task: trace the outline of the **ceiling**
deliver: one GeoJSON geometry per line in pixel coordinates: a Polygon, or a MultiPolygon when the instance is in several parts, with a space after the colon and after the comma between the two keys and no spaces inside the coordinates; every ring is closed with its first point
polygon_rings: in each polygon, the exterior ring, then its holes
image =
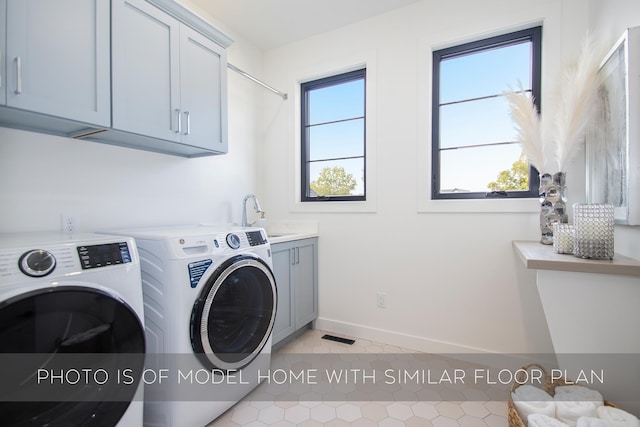
{"type": "Polygon", "coordinates": [[[233,31],[257,46],[265,50],[274,48],[359,21],[421,0],[190,0],[194,5],[206,12],[233,31]]]}

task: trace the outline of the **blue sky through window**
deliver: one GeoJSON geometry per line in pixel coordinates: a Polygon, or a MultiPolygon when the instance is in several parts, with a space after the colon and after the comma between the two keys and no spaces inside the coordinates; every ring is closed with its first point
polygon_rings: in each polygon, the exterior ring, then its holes
{"type": "Polygon", "coordinates": [[[527,88],[531,87],[531,44],[527,42],[461,56],[443,60],[441,66],[440,104],[444,104],[456,101],[500,94],[510,86],[514,89],[521,85],[527,88]]]}
{"type": "Polygon", "coordinates": [[[310,127],[307,132],[309,137],[309,163],[310,181],[316,180],[323,168],[336,166],[343,167],[347,173],[351,174],[358,184],[351,194],[356,195],[364,195],[365,116],[365,79],[360,79],[316,89],[309,92],[309,121],[310,127]]]}
{"type": "Polygon", "coordinates": [[[496,180],[499,172],[510,168],[522,153],[520,144],[471,147],[480,145],[516,142],[517,134],[510,116],[507,102],[500,94],[510,90],[531,89],[532,73],[531,74],[532,54],[531,41],[443,59],[440,64],[440,148],[445,150],[440,151],[440,192],[458,191],[481,192],[489,191],[487,184],[496,180]]]}

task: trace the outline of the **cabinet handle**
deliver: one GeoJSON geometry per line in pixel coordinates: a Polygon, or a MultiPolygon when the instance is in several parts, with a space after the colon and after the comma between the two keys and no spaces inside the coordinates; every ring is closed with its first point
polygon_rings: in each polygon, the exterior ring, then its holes
{"type": "Polygon", "coordinates": [[[190,133],[190,113],[189,111],[185,111],[184,113],[186,124],[186,130],[184,134],[185,135],[189,135],[190,133]]]}
{"type": "Polygon", "coordinates": [[[174,112],[176,113],[177,121],[177,127],[175,131],[175,133],[180,133],[181,131],[182,126],[180,110],[179,109],[175,109],[174,112]]]}
{"type": "Polygon", "coordinates": [[[16,68],[16,85],[15,94],[21,94],[22,92],[22,72],[21,57],[17,57],[15,58],[16,68]]]}
{"type": "Polygon", "coordinates": [[[299,249],[297,246],[295,249],[295,264],[299,264],[300,260],[299,253],[299,249]]]}

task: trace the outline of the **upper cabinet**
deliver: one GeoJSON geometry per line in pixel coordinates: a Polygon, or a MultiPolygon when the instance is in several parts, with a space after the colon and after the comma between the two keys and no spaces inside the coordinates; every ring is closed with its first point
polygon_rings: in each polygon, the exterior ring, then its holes
{"type": "Polygon", "coordinates": [[[226,51],[189,27],[181,26],[180,43],[181,111],[183,117],[182,128],[182,143],[221,152],[227,152],[227,70],[226,51]]]}
{"type": "Polygon", "coordinates": [[[133,132],[143,135],[173,141],[180,142],[179,121],[180,101],[179,32],[180,22],[143,0],[112,0],[113,14],[113,65],[113,128],[133,132]]]}
{"type": "Polygon", "coordinates": [[[220,153],[227,151],[226,122],[226,52],[221,46],[144,0],[113,0],[113,53],[112,57],[113,83],[113,128],[220,153]]]}
{"type": "MultiPolygon", "coordinates": [[[[71,120],[97,126],[110,126],[111,121],[110,88],[110,13],[108,1],[100,0],[8,0],[0,2],[0,15],[2,54],[0,71],[2,75],[0,100],[3,105],[17,109],[71,120]]],[[[39,127],[38,118],[32,118],[33,126],[39,127]]]]}
{"type": "Polygon", "coordinates": [[[0,0],[0,125],[189,157],[227,153],[227,71],[226,48],[233,42],[230,38],[173,0],[0,0]]]}

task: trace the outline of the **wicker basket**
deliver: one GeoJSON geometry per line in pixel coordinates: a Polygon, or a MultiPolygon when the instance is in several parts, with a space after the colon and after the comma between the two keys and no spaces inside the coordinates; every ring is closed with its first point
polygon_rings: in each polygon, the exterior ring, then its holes
{"type": "MultiPolygon", "coordinates": [[[[527,372],[530,368],[534,367],[542,371],[544,377],[542,387],[543,390],[552,396],[554,396],[556,387],[567,385],[567,383],[564,378],[558,378],[551,381],[551,377],[544,367],[535,363],[526,364],[522,369],[527,372]]],[[[519,415],[516,409],[510,392],[508,404],[508,421],[509,427],[525,427],[525,424],[519,415]]],[[[525,380],[523,372],[518,372],[511,387],[511,392],[515,391],[525,380]]],[[[605,400],[603,405],[614,407],[616,406],[610,402],[605,400]]],[[[569,384],[573,385],[570,381],[569,384]]]]}

